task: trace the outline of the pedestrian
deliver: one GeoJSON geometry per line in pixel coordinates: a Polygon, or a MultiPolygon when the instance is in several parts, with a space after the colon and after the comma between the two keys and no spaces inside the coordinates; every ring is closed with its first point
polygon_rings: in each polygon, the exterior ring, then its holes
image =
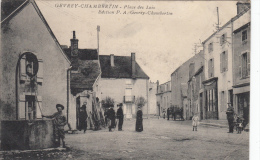
{"type": "Polygon", "coordinates": [[[232,105],[231,107],[231,103],[228,103],[228,108],[226,112],[227,116],[228,123],[229,127],[229,132],[227,133],[233,133],[234,121],[234,110],[232,105]]]}
{"type": "Polygon", "coordinates": [[[168,108],[167,111],[167,120],[169,120],[170,112],[170,108],[168,108]]]}
{"type": "Polygon", "coordinates": [[[142,132],[143,130],[143,120],[142,116],[143,114],[141,108],[142,107],[138,107],[138,110],[136,116],[136,131],[138,132],[142,132]]]}
{"type": "Polygon", "coordinates": [[[244,118],[243,120],[242,116],[237,116],[236,122],[237,132],[239,134],[241,134],[241,132],[243,129],[243,122],[244,118]]]}
{"type": "Polygon", "coordinates": [[[54,123],[54,131],[55,145],[56,147],[60,147],[58,146],[65,148],[65,140],[64,142],[65,136],[64,127],[67,123],[65,115],[63,115],[62,110],[64,110],[64,106],[60,104],[58,104],[57,103],[56,108],[58,112],[57,112],[52,115],[46,116],[48,115],[42,115],[42,117],[51,118],[53,119],[54,123]]]}
{"type": "Polygon", "coordinates": [[[110,109],[109,109],[107,114],[108,118],[107,116],[108,120],[109,130],[111,132],[113,127],[114,129],[115,127],[115,112],[113,108],[114,107],[110,107],[110,109]]]}
{"type": "Polygon", "coordinates": [[[88,115],[86,111],[86,108],[87,102],[84,102],[84,103],[80,109],[79,116],[79,128],[80,132],[82,129],[84,132],[85,133],[87,129],[87,121],[88,115]]]}
{"type": "Polygon", "coordinates": [[[119,122],[118,125],[118,131],[122,131],[122,128],[124,117],[122,106],[122,103],[121,103],[117,105],[119,106],[117,107],[119,107],[117,111],[117,118],[119,122]]]}
{"type": "Polygon", "coordinates": [[[199,118],[197,114],[196,112],[192,118],[192,120],[193,132],[194,130],[197,131],[197,127],[199,123],[199,118]]]}
{"type": "Polygon", "coordinates": [[[163,116],[164,120],[166,116],[165,113],[165,109],[163,109],[163,116]]]}

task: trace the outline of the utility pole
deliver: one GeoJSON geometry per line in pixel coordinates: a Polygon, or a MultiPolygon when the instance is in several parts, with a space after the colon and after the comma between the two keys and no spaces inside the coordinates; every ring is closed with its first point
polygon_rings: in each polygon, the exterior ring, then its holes
{"type": "Polygon", "coordinates": [[[98,24],[97,29],[97,48],[98,58],[99,60],[99,38],[100,26],[98,24]]]}
{"type": "Polygon", "coordinates": [[[219,21],[219,15],[218,6],[217,8],[217,21],[216,28],[218,32],[219,28],[219,24],[220,26],[219,21]]]}

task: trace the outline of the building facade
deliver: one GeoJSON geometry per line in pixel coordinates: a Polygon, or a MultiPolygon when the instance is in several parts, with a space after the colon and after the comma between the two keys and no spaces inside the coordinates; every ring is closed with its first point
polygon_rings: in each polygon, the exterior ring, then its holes
{"type": "Polygon", "coordinates": [[[234,46],[233,29],[234,31],[234,20],[242,16],[249,8],[245,7],[246,10],[241,9],[245,6],[242,2],[237,4],[238,10],[238,14],[233,18],[221,27],[219,29],[203,42],[203,46],[205,55],[205,81],[202,82],[205,87],[205,105],[207,113],[206,116],[207,119],[226,119],[226,112],[229,102],[233,107],[234,103],[233,96],[233,66],[234,58],[233,53],[236,46],[234,46]]]}
{"type": "MultiPolygon", "coordinates": [[[[188,108],[187,108],[185,113],[183,114],[186,114],[186,119],[191,119],[192,115],[193,116],[196,112],[200,118],[200,120],[205,119],[206,112],[205,107],[203,103],[204,97],[204,87],[202,83],[203,80],[204,82],[204,75],[203,66],[201,66],[196,72],[192,74],[188,82],[188,91],[187,95],[188,103],[188,108]]],[[[190,71],[191,73],[191,70],[190,71]]]]}
{"type": "MultiPolygon", "coordinates": [[[[183,113],[186,113],[186,108],[188,108],[187,94],[187,90],[188,88],[187,83],[189,80],[193,72],[194,73],[204,64],[204,56],[203,51],[200,51],[199,53],[195,55],[185,62],[179,67],[171,74],[171,98],[173,107],[178,110],[183,110],[183,113]],[[190,69],[192,72],[189,72],[190,69]]],[[[183,114],[183,118],[186,119],[186,114],[183,114]]]]}
{"type": "Polygon", "coordinates": [[[157,115],[161,117],[166,116],[167,109],[172,107],[171,96],[171,81],[169,81],[167,82],[160,85],[159,86],[159,82],[158,84],[156,96],[157,102],[157,115]]]}
{"type": "Polygon", "coordinates": [[[1,103],[1,120],[26,120],[42,118],[41,114],[50,115],[57,111],[55,106],[59,103],[65,106],[64,112],[67,116],[67,89],[68,83],[67,76],[67,72],[70,66],[70,62],[67,56],[65,55],[51,29],[45,20],[38,7],[34,1],[27,1],[22,4],[18,5],[19,8],[10,14],[6,15],[4,10],[2,13],[1,34],[0,74],[2,75],[0,81],[1,93],[0,91],[1,103]],[[34,73],[37,67],[38,69],[38,73],[34,78],[30,78],[27,73],[34,73]],[[38,66],[32,59],[30,55],[35,55],[38,60],[38,66]],[[18,63],[19,57],[25,53],[29,53],[21,57],[20,63],[18,63]]]}
{"type": "MultiPolygon", "coordinates": [[[[64,51],[71,61],[71,65],[70,82],[70,90],[71,92],[69,102],[71,107],[68,109],[69,117],[69,123],[73,129],[79,129],[79,111],[81,106],[85,103],[87,103],[86,108],[88,115],[95,114],[100,115],[95,112],[100,111],[100,101],[99,101],[101,93],[100,87],[99,83],[100,83],[101,70],[99,62],[98,57],[97,49],[82,49],[78,48],[78,44],[79,40],[76,37],[76,33],[77,32],[73,31],[73,37],[70,41],[72,46],[68,47],[63,45],[63,49],[64,51]]],[[[90,127],[90,125],[87,126],[90,127]]]]}
{"type": "Polygon", "coordinates": [[[149,112],[148,110],[149,115],[158,115],[157,112],[156,99],[157,87],[157,83],[151,82],[150,80],[149,85],[149,99],[148,97],[149,101],[149,106],[148,104],[149,108],[149,112]]]}
{"type": "Polygon", "coordinates": [[[101,70],[102,71],[100,83],[101,95],[101,100],[105,100],[107,96],[111,98],[115,101],[114,108],[118,103],[123,103],[123,111],[126,118],[131,118],[135,117],[137,111],[137,107],[135,104],[136,99],[139,97],[143,97],[147,102],[142,109],[144,115],[147,116],[149,115],[149,108],[148,110],[149,104],[149,78],[136,61],[135,58],[135,53],[131,53],[131,56],[124,56],[104,55],[99,55],[100,60],[101,70]]]}
{"type": "Polygon", "coordinates": [[[245,119],[245,121],[244,125],[248,125],[250,118],[249,114],[250,112],[250,40],[251,36],[250,17],[251,13],[249,12],[252,10],[243,10],[239,9],[238,15],[242,15],[236,19],[234,19],[233,26],[233,61],[233,91],[234,97],[233,102],[235,111],[237,114],[245,119]]]}

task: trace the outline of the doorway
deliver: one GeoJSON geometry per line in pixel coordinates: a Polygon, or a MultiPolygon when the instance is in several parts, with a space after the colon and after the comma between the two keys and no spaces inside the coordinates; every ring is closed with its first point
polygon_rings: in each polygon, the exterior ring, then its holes
{"type": "Polygon", "coordinates": [[[79,129],[79,117],[80,103],[80,96],[76,98],[76,128],[79,129]]]}

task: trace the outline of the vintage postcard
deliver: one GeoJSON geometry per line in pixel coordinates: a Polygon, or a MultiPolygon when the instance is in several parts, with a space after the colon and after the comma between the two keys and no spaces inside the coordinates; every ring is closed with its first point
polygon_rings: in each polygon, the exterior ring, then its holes
{"type": "MultiPolygon", "coordinates": [[[[247,0],[237,1],[123,1],[52,0],[1,0],[1,10],[0,99],[1,148],[0,159],[156,159],[217,159],[222,160],[241,159],[254,159],[249,143],[252,139],[252,120],[251,113],[255,111],[251,106],[252,95],[250,89],[254,70],[252,56],[255,52],[251,50],[252,43],[251,2],[247,0]]],[[[250,143],[256,146],[260,143],[256,137],[256,143],[250,143]]]]}

